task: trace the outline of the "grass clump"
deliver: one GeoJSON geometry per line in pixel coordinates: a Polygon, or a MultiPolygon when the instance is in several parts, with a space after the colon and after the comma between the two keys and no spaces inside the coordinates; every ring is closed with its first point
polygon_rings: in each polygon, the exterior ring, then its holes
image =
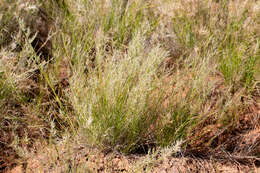
{"type": "MultiPolygon", "coordinates": [[[[74,32],[69,32],[69,35],[62,35],[64,42],[69,42],[72,44],[63,45],[69,60],[72,64],[73,75],[70,81],[70,89],[69,97],[76,112],[79,125],[81,131],[81,135],[86,136],[89,141],[105,148],[117,149],[128,153],[143,145],[161,143],[160,138],[156,135],[162,135],[160,131],[163,127],[162,117],[169,112],[165,110],[161,103],[166,92],[160,90],[162,82],[159,76],[164,74],[159,73],[163,68],[162,64],[169,55],[160,43],[156,38],[151,37],[151,31],[155,28],[154,21],[144,15],[150,11],[149,3],[142,3],[142,1],[135,1],[130,3],[124,4],[117,6],[113,0],[110,4],[102,5],[96,2],[90,3],[83,3],[84,9],[80,8],[72,8],[74,11],[68,19],[63,19],[68,22],[63,29],[67,30],[66,26],[73,25],[74,32]],[[97,19],[84,23],[78,20],[82,17],[70,19],[71,16],[77,16],[74,14],[80,14],[77,10],[85,15],[97,19]],[[85,9],[95,9],[101,15],[95,16],[85,9]],[[141,3],[145,6],[141,8],[136,8],[141,3]],[[110,5],[111,9],[107,9],[106,5],[110,5]],[[106,19],[100,21],[100,16],[106,19]],[[149,44],[157,43],[153,45],[149,44]]],[[[181,116],[181,114],[175,114],[175,116],[181,116]]],[[[87,22],[89,18],[84,18],[87,22]]]]}
{"type": "Polygon", "coordinates": [[[81,127],[86,128],[87,135],[94,141],[97,141],[110,146],[122,149],[128,152],[135,148],[136,144],[144,142],[148,136],[147,132],[151,125],[155,123],[159,116],[159,112],[162,108],[160,102],[160,97],[156,98],[150,95],[159,87],[160,82],[154,84],[154,79],[157,75],[156,72],[159,66],[168,53],[157,47],[152,48],[151,52],[146,53],[144,49],[144,41],[141,33],[136,33],[128,48],[128,54],[123,55],[115,53],[108,62],[105,62],[103,66],[99,66],[94,70],[90,72],[89,76],[85,79],[84,86],[86,87],[80,88],[75,81],[80,79],[75,79],[71,82],[73,99],[74,97],[73,103],[79,115],[81,127]]]}

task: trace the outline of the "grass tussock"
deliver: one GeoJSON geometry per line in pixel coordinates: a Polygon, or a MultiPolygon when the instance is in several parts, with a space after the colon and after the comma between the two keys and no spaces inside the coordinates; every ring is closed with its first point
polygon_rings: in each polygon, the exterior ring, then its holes
{"type": "Polygon", "coordinates": [[[172,1],[118,0],[84,1],[80,0],[50,1],[21,1],[12,2],[0,2],[0,37],[0,144],[2,149],[0,153],[0,171],[13,167],[12,163],[23,162],[39,141],[51,146],[62,139],[65,133],[70,133],[71,138],[75,137],[86,146],[92,146],[107,151],[119,151],[123,153],[146,153],[152,148],[171,147],[178,141],[182,141],[180,152],[187,155],[193,154],[202,156],[226,158],[227,153],[238,160],[245,156],[253,160],[259,156],[259,137],[248,141],[245,136],[251,136],[259,127],[259,73],[260,61],[259,36],[260,2],[251,0],[219,1],[172,1]],[[243,145],[244,140],[249,147],[243,145]]]}

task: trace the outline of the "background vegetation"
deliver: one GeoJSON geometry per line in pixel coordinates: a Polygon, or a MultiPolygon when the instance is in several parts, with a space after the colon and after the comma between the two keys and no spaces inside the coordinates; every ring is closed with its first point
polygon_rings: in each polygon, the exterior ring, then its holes
{"type": "MultiPolygon", "coordinates": [[[[51,146],[61,142],[65,143],[74,139],[83,146],[94,147],[101,151],[119,152],[123,154],[138,153],[147,153],[152,149],[179,146],[178,150],[166,150],[172,154],[194,155],[226,158],[227,153],[237,159],[250,159],[254,164],[260,155],[259,144],[260,136],[244,143],[250,133],[259,134],[260,97],[259,93],[260,55],[259,43],[260,39],[260,2],[252,0],[245,1],[211,0],[180,1],[172,0],[157,1],[137,0],[84,0],[28,1],[20,0],[18,1],[0,1],[0,93],[0,170],[7,170],[20,163],[24,163],[39,146],[51,146]]],[[[87,170],[82,167],[80,171],[87,170]]]]}

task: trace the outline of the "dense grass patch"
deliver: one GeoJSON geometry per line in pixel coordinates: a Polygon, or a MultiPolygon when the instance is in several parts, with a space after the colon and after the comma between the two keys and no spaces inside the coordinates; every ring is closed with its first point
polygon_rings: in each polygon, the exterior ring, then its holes
{"type": "Polygon", "coordinates": [[[51,144],[56,140],[62,138],[64,131],[83,139],[85,144],[99,147],[106,150],[115,150],[124,153],[131,153],[144,146],[163,147],[171,146],[181,140],[184,148],[204,148],[204,150],[217,148],[216,143],[222,145],[220,137],[235,133],[243,115],[249,112],[251,103],[255,102],[259,88],[259,64],[260,60],[259,41],[259,3],[252,0],[244,1],[185,1],[106,0],[76,0],[50,1],[22,2],[0,2],[2,13],[0,17],[0,105],[1,121],[9,121],[8,128],[0,126],[0,131],[7,134],[9,129],[18,124],[24,124],[17,129],[25,129],[21,135],[15,130],[8,134],[18,136],[8,140],[3,139],[5,147],[11,147],[18,152],[32,148],[34,142],[40,139],[47,140],[51,144]],[[26,148],[26,139],[30,146],[26,148]]]}

